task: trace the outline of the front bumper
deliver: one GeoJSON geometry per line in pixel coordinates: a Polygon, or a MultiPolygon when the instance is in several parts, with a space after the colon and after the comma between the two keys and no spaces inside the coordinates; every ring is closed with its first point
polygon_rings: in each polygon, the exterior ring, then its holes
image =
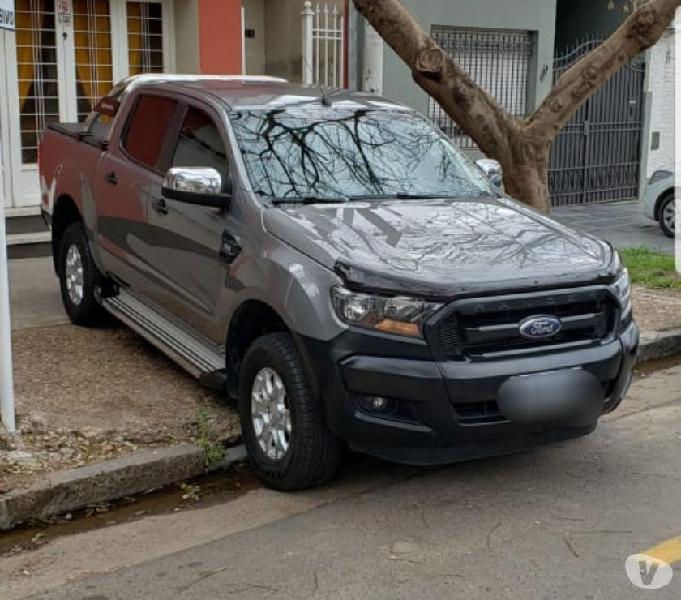
{"type": "MultiPolygon", "coordinates": [[[[540,445],[585,435],[594,430],[599,416],[616,409],[630,385],[639,339],[638,327],[633,323],[615,339],[584,348],[512,358],[475,362],[469,360],[437,362],[425,342],[350,330],[329,342],[300,337],[300,346],[319,393],[323,399],[330,427],[354,449],[379,457],[408,464],[441,464],[520,451],[540,445]],[[590,418],[556,419],[537,422],[519,416],[517,411],[501,412],[500,390],[515,386],[507,383],[522,376],[557,373],[556,382],[566,381],[566,374],[578,371],[583,375],[574,379],[576,385],[583,381],[590,385],[592,410],[590,418]],[[360,399],[377,396],[389,399],[394,409],[388,414],[378,414],[366,409],[360,399]]],[[[537,401],[549,407],[552,400],[547,391],[550,387],[544,379],[537,401]]],[[[515,402],[513,394],[504,402],[515,402]]],[[[569,394],[562,390],[562,397],[569,399],[569,394]]],[[[514,394],[524,388],[520,384],[514,394]]],[[[528,400],[518,397],[518,403],[528,400]]],[[[575,396],[582,392],[575,388],[575,396]]]]}

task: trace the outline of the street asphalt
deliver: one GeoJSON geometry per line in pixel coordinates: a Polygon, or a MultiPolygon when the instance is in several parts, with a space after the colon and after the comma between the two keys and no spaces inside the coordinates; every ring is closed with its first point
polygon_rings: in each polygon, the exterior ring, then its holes
{"type": "MultiPolygon", "coordinates": [[[[257,488],[234,501],[203,509],[154,517],[52,541],[35,551],[0,560],[0,596],[5,600],[22,598],[84,600],[190,600],[284,598],[347,599],[581,599],[680,598],[681,574],[678,569],[669,587],[648,593],[631,584],[625,573],[625,559],[681,534],[681,365],[638,380],[625,404],[590,437],[519,455],[433,469],[398,467],[366,459],[350,464],[335,483],[320,491],[288,495],[257,488]]],[[[681,561],[681,545],[677,540],[671,559],[681,561]]]]}

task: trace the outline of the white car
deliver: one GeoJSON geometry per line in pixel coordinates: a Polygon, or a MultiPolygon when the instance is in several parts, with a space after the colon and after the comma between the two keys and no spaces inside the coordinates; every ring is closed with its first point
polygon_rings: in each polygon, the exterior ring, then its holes
{"type": "Polygon", "coordinates": [[[675,226],[676,222],[675,213],[674,175],[671,171],[660,170],[655,172],[647,182],[644,190],[643,199],[645,213],[647,217],[658,222],[664,234],[673,238],[675,235],[675,226]]]}

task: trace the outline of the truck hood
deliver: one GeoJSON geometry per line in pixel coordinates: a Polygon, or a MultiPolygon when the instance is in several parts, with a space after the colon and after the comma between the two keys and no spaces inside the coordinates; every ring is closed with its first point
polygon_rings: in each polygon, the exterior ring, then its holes
{"type": "Polygon", "coordinates": [[[271,208],[264,212],[264,225],[270,233],[330,269],[335,269],[350,287],[378,292],[418,294],[429,297],[445,297],[477,290],[512,289],[530,286],[552,286],[564,283],[592,283],[611,279],[614,274],[614,253],[608,244],[570,229],[514,201],[505,199],[444,199],[440,200],[402,200],[302,206],[290,205],[271,208]]]}

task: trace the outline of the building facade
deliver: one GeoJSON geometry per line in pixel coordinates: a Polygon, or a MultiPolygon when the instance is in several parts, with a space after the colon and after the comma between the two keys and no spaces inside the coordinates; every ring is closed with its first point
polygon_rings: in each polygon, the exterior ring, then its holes
{"type": "Polygon", "coordinates": [[[10,213],[33,208],[39,205],[39,187],[37,173],[38,142],[42,129],[51,121],[79,121],[84,119],[98,99],[108,91],[116,81],[133,74],[170,72],[239,73],[242,67],[241,2],[236,0],[15,0],[16,30],[0,32],[0,119],[4,173],[4,199],[10,213]]]}

